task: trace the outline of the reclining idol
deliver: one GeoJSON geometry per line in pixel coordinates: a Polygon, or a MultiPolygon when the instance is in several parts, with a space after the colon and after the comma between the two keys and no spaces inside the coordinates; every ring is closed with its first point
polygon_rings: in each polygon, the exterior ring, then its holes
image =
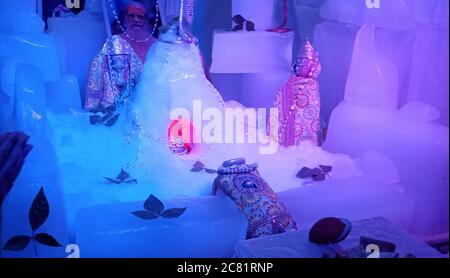
{"type": "Polygon", "coordinates": [[[249,165],[245,164],[245,159],[241,158],[226,161],[218,168],[218,175],[213,184],[213,194],[216,195],[219,189],[234,201],[239,208],[246,214],[248,221],[247,235],[245,239],[250,239],[297,230],[297,225],[275,193],[261,176],[257,170],[258,166],[256,163],[249,165]]]}

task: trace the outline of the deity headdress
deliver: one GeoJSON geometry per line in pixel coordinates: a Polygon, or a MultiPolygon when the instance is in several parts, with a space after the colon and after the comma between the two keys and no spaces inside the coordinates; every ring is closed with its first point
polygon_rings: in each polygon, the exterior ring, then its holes
{"type": "Polygon", "coordinates": [[[298,58],[297,62],[294,66],[294,71],[296,75],[301,77],[317,79],[320,73],[321,69],[321,65],[319,59],[319,54],[313,47],[309,41],[307,40],[304,45],[298,58]]]}

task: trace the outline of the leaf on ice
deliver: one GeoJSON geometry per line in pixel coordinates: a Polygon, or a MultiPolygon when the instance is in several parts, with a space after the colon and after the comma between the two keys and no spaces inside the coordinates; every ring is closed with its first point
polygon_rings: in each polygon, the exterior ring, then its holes
{"type": "Polygon", "coordinates": [[[244,29],[244,24],[238,24],[231,30],[234,31],[240,31],[244,29]]]}
{"type": "Polygon", "coordinates": [[[187,208],[171,208],[173,209],[164,210],[166,211],[162,212],[161,216],[165,218],[176,218],[180,216],[185,212],[187,208]]]}
{"type": "Polygon", "coordinates": [[[246,30],[249,31],[255,31],[255,24],[251,21],[247,21],[245,25],[246,25],[246,30]]]}
{"type": "Polygon", "coordinates": [[[137,217],[148,220],[155,219],[159,217],[159,214],[156,214],[152,212],[148,211],[133,211],[135,212],[130,212],[137,217]]]}
{"type": "Polygon", "coordinates": [[[123,181],[127,180],[130,176],[129,173],[128,173],[122,169],[121,170],[120,174],[115,178],[118,180],[123,181]]]}
{"type": "Polygon", "coordinates": [[[20,236],[15,236],[9,239],[3,248],[4,250],[13,251],[19,251],[25,249],[29,243],[31,239],[29,236],[28,236],[18,235],[20,236]]]}
{"type": "Polygon", "coordinates": [[[154,214],[161,215],[161,213],[164,209],[164,204],[157,198],[153,195],[150,195],[148,199],[146,200],[144,204],[144,208],[148,211],[154,214]]]}
{"type": "Polygon", "coordinates": [[[48,201],[45,195],[43,187],[41,187],[40,190],[34,199],[31,207],[29,211],[29,222],[31,226],[33,232],[37,230],[46,220],[48,218],[49,212],[50,211],[48,201]]]}
{"type": "Polygon", "coordinates": [[[205,171],[208,173],[212,174],[216,174],[217,172],[217,170],[205,168],[205,171]]]}
{"type": "Polygon", "coordinates": [[[52,236],[48,234],[44,233],[40,233],[36,235],[35,234],[34,238],[36,241],[44,245],[51,247],[61,247],[62,245],[52,236]]]}
{"type": "Polygon", "coordinates": [[[232,19],[235,24],[243,24],[245,22],[245,18],[242,15],[238,14],[234,16],[233,17],[232,19]]]}
{"type": "Polygon", "coordinates": [[[312,169],[311,169],[307,167],[303,167],[297,174],[296,176],[299,178],[304,179],[312,176],[312,169]]]}
{"type": "Polygon", "coordinates": [[[106,177],[103,178],[107,181],[108,184],[118,184],[122,183],[122,181],[106,177]]]}
{"type": "Polygon", "coordinates": [[[320,165],[319,164],[320,169],[324,172],[326,173],[330,173],[332,170],[332,166],[320,165]]]}

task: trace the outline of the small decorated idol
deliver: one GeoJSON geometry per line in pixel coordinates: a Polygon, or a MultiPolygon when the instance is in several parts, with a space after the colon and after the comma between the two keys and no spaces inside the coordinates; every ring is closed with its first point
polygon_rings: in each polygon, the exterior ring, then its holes
{"type": "Polygon", "coordinates": [[[273,107],[278,108],[278,120],[279,124],[278,137],[278,141],[280,145],[285,146],[297,145],[301,142],[307,140],[319,146],[320,120],[320,95],[318,79],[321,69],[318,52],[314,49],[309,41],[306,41],[301,54],[299,55],[297,63],[293,67],[293,74],[278,93],[273,107]]]}

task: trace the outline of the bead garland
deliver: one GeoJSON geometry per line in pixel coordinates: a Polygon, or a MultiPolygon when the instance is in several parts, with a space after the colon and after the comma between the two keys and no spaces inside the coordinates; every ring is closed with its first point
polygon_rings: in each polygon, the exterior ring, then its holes
{"type": "Polygon", "coordinates": [[[258,168],[258,164],[256,163],[255,163],[248,165],[244,164],[235,166],[228,167],[220,166],[218,170],[219,175],[220,174],[224,174],[249,173],[254,171],[258,168]]]}

